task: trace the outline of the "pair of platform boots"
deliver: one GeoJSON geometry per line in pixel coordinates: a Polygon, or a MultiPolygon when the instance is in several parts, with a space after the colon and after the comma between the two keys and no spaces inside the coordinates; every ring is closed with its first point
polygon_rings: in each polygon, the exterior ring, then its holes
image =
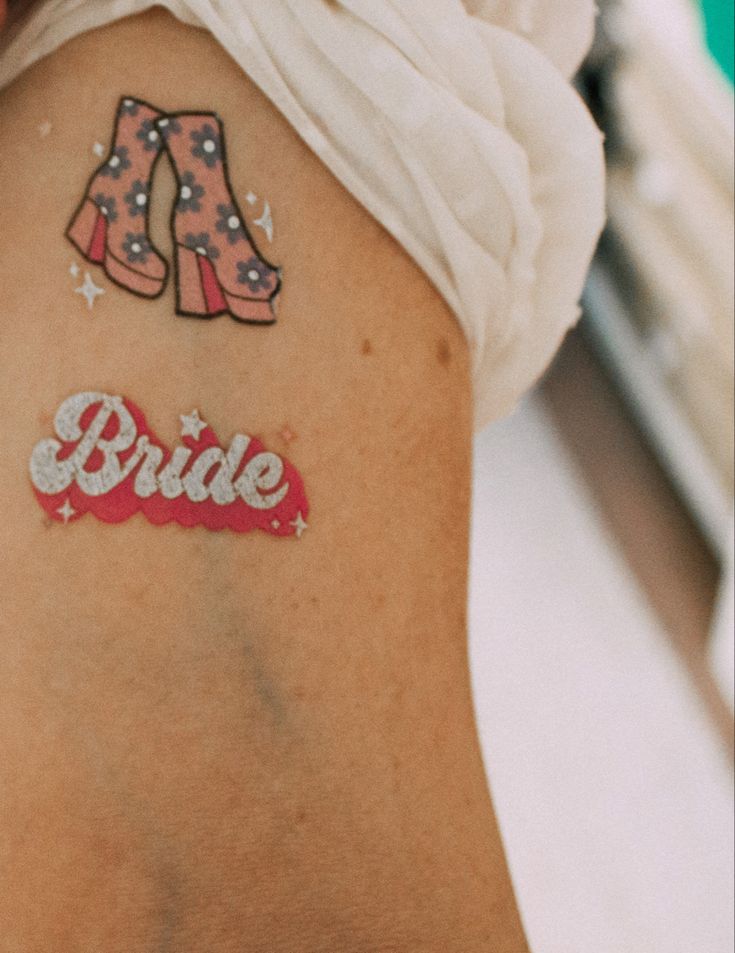
{"type": "Polygon", "coordinates": [[[170,221],[175,252],[176,313],[206,319],[227,313],[240,322],[270,325],[275,319],[275,305],[281,284],[280,270],[267,262],[257,250],[231,188],[228,177],[223,127],[215,113],[165,113],[138,99],[126,97],[119,102],[111,151],[92,177],[66,235],[88,261],[99,264],[114,283],[142,297],[155,298],[163,292],[168,278],[169,264],[151,242],[149,231],[149,207],[153,174],[158,158],[165,153],[171,161],[178,186],[170,221]]]}

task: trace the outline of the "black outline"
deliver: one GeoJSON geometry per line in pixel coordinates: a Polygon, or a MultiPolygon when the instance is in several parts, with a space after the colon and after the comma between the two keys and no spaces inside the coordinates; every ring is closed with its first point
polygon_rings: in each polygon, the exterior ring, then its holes
{"type": "MultiPolygon", "coordinates": [[[[156,300],[163,294],[167,286],[170,272],[169,262],[151,240],[149,229],[149,208],[146,209],[145,230],[146,238],[151,248],[164,264],[165,270],[160,290],[151,296],[134,290],[123,284],[110,275],[104,262],[92,262],[88,256],[88,251],[81,248],[69,234],[72,226],[88,199],[93,201],[90,195],[91,186],[103,166],[107,165],[114,154],[115,145],[117,141],[118,129],[122,114],[122,105],[127,99],[154,111],[161,119],[166,115],[156,107],[146,101],[132,95],[122,95],[118,101],[111,143],[107,156],[96,168],[88,180],[81,200],[75,210],[64,233],[66,238],[88,263],[100,267],[108,279],[115,285],[135,296],[147,300],[156,300]]],[[[152,184],[155,169],[165,149],[163,142],[153,161],[148,181],[152,184]]],[[[117,262],[142,277],[150,277],[134,268],[130,268],[129,263],[120,262],[119,258],[110,252],[117,262]]],[[[154,119],[154,125],[158,121],[154,119]]]]}
{"type": "MultiPolygon", "coordinates": [[[[146,300],[156,300],[164,293],[172,269],[174,273],[175,301],[175,314],[207,321],[227,314],[237,323],[254,326],[272,326],[277,320],[274,304],[283,287],[282,268],[269,261],[261,252],[248,227],[247,221],[238,202],[230,179],[223,121],[217,113],[211,111],[189,110],[166,112],[138,97],[126,94],[120,97],[117,105],[112,140],[106,158],[97,166],[88,180],[81,199],[74,212],[64,233],[66,238],[88,263],[101,267],[108,280],[129,293],[146,300]],[[223,293],[239,300],[261,304],[265,301],[271,306],[273,318],[269,321],[243,319],[233,314],[228,308],[209,314],[203,314],[183,310],[180,303],[181,290],[179,281],[178,248],[189,249],[177,241],[175,223],[179,195],[182,183],[176,163],[169,147],[167,134],[161,132],[159,124],[162,119],[174,120],[183,116],[211,119],[216,125],[219,134],[222,172],[229,195],[240,220],[245,236],[257,258],[278,276],[277,284],[268,299],[246,297],[226,290],[220,285],[223,293]],[[107,165],[114,154],[123,104],[128,99],[151,110],[159,117],[152,120],[159,134],[161,145],[152,163],[148,180],[150,197],[156,168],[163,153],[167,154],[176,182],[176,197],[172,205],[169,221],[174,253],[173,269],[166,258],[152,241],[149,230],[150,201],[146,209],[145,230],[146,239],[153,251],[166,266],[160,290],[152,295],[133,290],[112,277],[107,270],[105,262],[91,262],[88,256],[88,250],[82,249],[69,234],[72,226],[87,201],[93,201],[89,191],[103,166],[107,165]]],[[[148,276],[108,251],[117,263],[144,278],[148,276]]]]}
{"type": "MultiPolygon", "coordinates": [[[[182,310],[180,303],[180,290],[177,248],[189,249],[177,241],[175,226],[178,198],[182,183],[176,163],[168,145],[168,140],[165,134],[160,134],[176,180],[176,200],[173,204],[170,217],[170,229],[173,241],[174,259],[175,313],[180,316],[207,320],[216,318],[226,314],[238,323],[253,326],[271,326],[278,321],[272,304],[282,290],[282,269],[269,261],[261,252],[249,229],[230,180],[223,121],[217,113],[210,111],[185,110],[163,114],[156,122],[157,128],[161,119],[175,120],[182,116],[212,119],[216,126],[219,136],[223,177],[233,205],[237,212],[247,240],[259,260],[278,275],[278,280],[274,290],[268,299],[248,297],[234,294],[220,285],[223,293],[240,300],[258,303],[269,302],[274,318],[269,321],[246,320],[235,315],[227,308],[210,314],[204,314],[182,310]]],[[[217,266],[212,262],[215,272],[217,266]]]]}

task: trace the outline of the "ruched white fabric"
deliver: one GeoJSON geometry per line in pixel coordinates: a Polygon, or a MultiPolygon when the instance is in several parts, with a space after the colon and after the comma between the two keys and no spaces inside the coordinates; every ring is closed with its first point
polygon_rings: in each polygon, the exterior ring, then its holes
{"type": "Polygon", "coordinates": [[[547,366],[566,330],[575,322],[585,275],[604,220],[604,171],[600,134],[569,80],[590,43],[594,13],[592,0],[266,0],[71,0],[46,0],[10,31],[0,52],[0,88],[74,35],[153,6],[164,6],[183,22],[208,29],[283,114],[330,170],[409,252],[447,300],[465,332],[474,356],[477,425],[482,425],[508,411],[547,366]]]}

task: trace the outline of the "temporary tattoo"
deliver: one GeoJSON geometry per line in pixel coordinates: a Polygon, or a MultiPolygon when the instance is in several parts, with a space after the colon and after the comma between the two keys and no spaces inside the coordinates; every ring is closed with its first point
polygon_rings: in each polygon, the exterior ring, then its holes
{"type": "MultiPolygon", "coordinates": [[[[127,96],[119,102],[112,145],[106,159],[91,178],[66,234],[88,261],[102,265],[111,281],[141,297],[156,298],[165,290],[169,264],[153,244],[149,231],[149,209],[153,177],[158,158],[165,152],[171,162],[177,181],[177,190],[170,221],[175,251],[176,313],[208,319],[225,313],[243,323],[272,324],[275,319],[275,303],[281,287],[281,272],[259,253],[235,198],[228,175],[223,124],[214,112],[165,113],[142,101],[127,96]]],[[[256,223],[272,241],[273,227],[271,210],[267,203],[262,217],[256,223]]]]}
{"type": "Polygon", "coordinates": [[[179,113],[161,118],[158,123],[178,181],[178,198],[172,213],[172,229],[176,246],[177,314],[210,317],[225,313],[245,323],[270,324],[275,320],[275,302],[281,286],[280,271],[263,258],[250,234],[228,178],[224,133],[220,119],[213,113],[179,113]]]}
{"type": "Polygon", "coordinates": [[[80,294],[86,299],[89,310],[93,308],[96,298],[104,294],[106,292],[94,283],[88,270],[85,273],[83,284],[75,289],[76,293],[80,294]]]}
{"type": "Polygon", "coordinates": [[[55,436],[37,443],[30,458],[31,481],[40,504],[53,520],[67,524],[90,512],[103,522],[120,523],[139,511],[153,524],[177,523],[185,527],[204,526],[212,530],[230,529],[241,533],[259,529],[276,536],[301,538],[306,530],[309,507],[300,475],[289,461],[265,449],[258,439],[237,433],[226,450],[197,410],[181,416],[182,445],[170,451],[158,440],[139,409],[128,399],[99,392],[81,392],[64,401],[55,416],[55,436]]]}
{"type": "Polygon", "coordinates": [[[153,247],[148,234],[147,196],[146,184],[150,183],[155,164],[160,155],[162,143],[154,124],[161,114],[151,106],[125,99],[119,103],[113,141],[106,158],[89,181],[85,194],[67,230],[67,236],[89,262],[102,265],[109,278],[118,285],[144,297],[156,297],[163,292],[168,270],[167,262],[153,247]],[[136,183],[143,186],[144,192],[140,200],[126,201],[136,183]]]}
{"type": "Polygon", "coordinates": [[[280,438],[289,446],[293,441],[297,439],[297,436],[291,429],[288,425],[285,425],[279,434],[280,438]]]}
{"type": "Polygon", "coordinates": [[[269,203],[266,201],[263,212],[260,218],[256,220],[254,224],[262,228],[265,232],[269,242],[273,242],[274,232],[274,227],[271,209],[269,203]]]}

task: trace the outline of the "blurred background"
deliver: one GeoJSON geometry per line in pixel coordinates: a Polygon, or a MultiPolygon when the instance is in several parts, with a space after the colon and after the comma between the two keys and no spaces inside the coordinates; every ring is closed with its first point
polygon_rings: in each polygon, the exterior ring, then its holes
{"type": "Polygon", "coordinates": [[[532,948],[541,953],[733,953],[733,352],[733,4],[727,0],[603,0],[595,46],[578,83],[607,137],[609,222],[588,282],[581,325],[568,339],[550,373],[514,416],[485,431],[477,443],[471,602],[471,652],[476,704],[484,750],[492,755],[494,792],[532,948]]]}

